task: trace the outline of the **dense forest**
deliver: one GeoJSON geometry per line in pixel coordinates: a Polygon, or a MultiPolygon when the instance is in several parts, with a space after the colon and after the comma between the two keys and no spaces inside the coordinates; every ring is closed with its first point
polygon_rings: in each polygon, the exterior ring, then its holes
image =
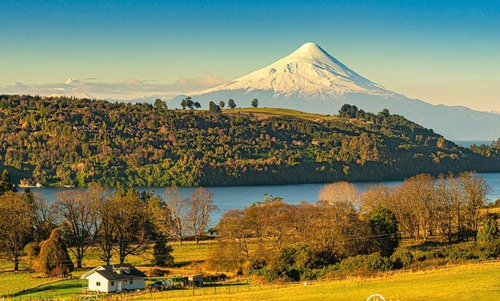
{"type": "Polygon", "coordinates": [[[489,146],[475,146],[468,149],[462,148],[434,132],[386,110],[376,114],[368,113],[346,104],[336,116],[317,115],[317,119],[298,116],[263,116],[258,114],[258,109],[251,113],[235,109],[211,110],[170,110],[163,102],[134,104],[60,97],[0,95],[0,168],[6,168],[16,183],[23,178],[30,178],[45,185],[67,185],[84,186],[92,181],[115,187],[118,182],[128,186],[186,186],[247,185],[326,182],[341,180],[358,181],[403,179],[419,173],[437,174],[470,170],[481,172],[500,171],[500,142],[489,146]]]}

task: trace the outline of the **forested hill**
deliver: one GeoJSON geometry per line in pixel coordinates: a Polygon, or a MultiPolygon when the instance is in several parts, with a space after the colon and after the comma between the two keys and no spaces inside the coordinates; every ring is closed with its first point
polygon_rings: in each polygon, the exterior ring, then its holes
{"type": "Polygon", "coordinates": [[[317,115],[288,110],[270,109],[224,109],[221,114],[198,110],[168,110],[162,102],[157,105],[114,103],[71,98],[0,95],[0,169],[7,168],[16,182],[21,178],[30,178],[46,185],[70,185],[83,186],[90,182],[98,182],[112,186],[119,182],[125,185],[148,186],[178,185],[183,186],[243,185],[330,182],[343,179],[351,181],[386,180],[401,179],[423,172],[432,174],[474,170],[479,172],[500,171],[499,149],[494,147],[488,152],[476,152],[461,148],[437,134],[397,115],[384,111],[376,115],[364,112],[350,106],[344,106],[340,116],[317,115]]]}

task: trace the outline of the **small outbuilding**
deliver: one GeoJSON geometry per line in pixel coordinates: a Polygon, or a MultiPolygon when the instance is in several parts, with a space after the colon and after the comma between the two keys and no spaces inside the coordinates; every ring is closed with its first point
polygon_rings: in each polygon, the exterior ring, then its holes
{"type": "Polygon", "coordinates": [[[203,285],[203,281],[204,279],[202,274],[198,274],[196,275],[192,275],[187,277],[188,279],[188,284],[191,286],[200,287],[203,285]]]}
{"type": "Polygon", "coordinates": [[[113,292],[117,292],[125,290],[133,290],[144,289],[146,275],[131,265],[129,264],[121,264],[117,265],[105,265],[97,267],[86,273],[79,278],[87,281],[87,289],[91,292],[103,292],[108,293],[113,292]]]}

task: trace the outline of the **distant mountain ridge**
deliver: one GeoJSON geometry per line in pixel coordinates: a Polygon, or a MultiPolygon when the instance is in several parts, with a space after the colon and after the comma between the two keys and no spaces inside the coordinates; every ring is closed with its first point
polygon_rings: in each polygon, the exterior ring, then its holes
{"type": "MultiPolygon", "coordinates": [[[[355,72],[329,54],[315,43],[306,43],[289,55],[268,66],[219,86],[205,90],[188,94],[205,107],[209,101],[226,101],[230,98],[234,99],[237,105],[244,107],[249,106],[251,99],[258,98],[261,106],[290,108],[310,112],[335,114],[344,103],[356,105],[368,111],[376,113],[386,108],[409,119],[432,129],[450,139],[465,140],[492,140],[500,137],[500,114],[475,111],[466,107],[458,106],[433,105],[417,99],[411,99],[403,95],[390,91],[355,72]]],[[[168,101],[175,105],[187,95],[180,95],[168,101]]]]}

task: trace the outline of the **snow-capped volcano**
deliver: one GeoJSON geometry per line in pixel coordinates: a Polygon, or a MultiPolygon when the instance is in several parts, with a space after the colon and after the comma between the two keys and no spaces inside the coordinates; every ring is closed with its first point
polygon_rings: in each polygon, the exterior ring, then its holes
{"type": "Polygon", "coordinates": [[[339,96],[346,93],[361,93],[373,95],[393,95],[394,93],[388,91],[353,71],[333,57],[315,43],[306,43],[289,55],[268,66],[220,86],[193,94],[197,95],[224,90],[243,90],[247,93],[254,90],[272,90],[277,97],[281,95],[288,97],[293,95],[323,99],[339,96]]]}
{"type": "MultiPolygon", "coordinates": [[[[222,85],[206,90],[189,93],[195,101],[199,102],[204,108],[208,107],[208,101],[218,102],[233,99],[239,107],[249,107],[252,99],[258,98],[260,107],[276,107],[297,109],[308,112],[315,112],[325,114],[336,114],[341,106],[346,103],[353,104],[366,111],[377,113],[386,108],[392,113],[399,114],[426,127],[431,128],[449,139],[464,140],[496,140],[500,135],[500,115],[491,113],[475,111],[465,107],[459,106],[432,105],[417,99],[411,99],[403,95],[389,91],[355,72],[330,55],[315,43],[306,43],[289,55],[268,66],[222,85]]],[[[179,106],[179,101],[187,95],[180,95],[169,101],[169,106],[179,106]]]]}

